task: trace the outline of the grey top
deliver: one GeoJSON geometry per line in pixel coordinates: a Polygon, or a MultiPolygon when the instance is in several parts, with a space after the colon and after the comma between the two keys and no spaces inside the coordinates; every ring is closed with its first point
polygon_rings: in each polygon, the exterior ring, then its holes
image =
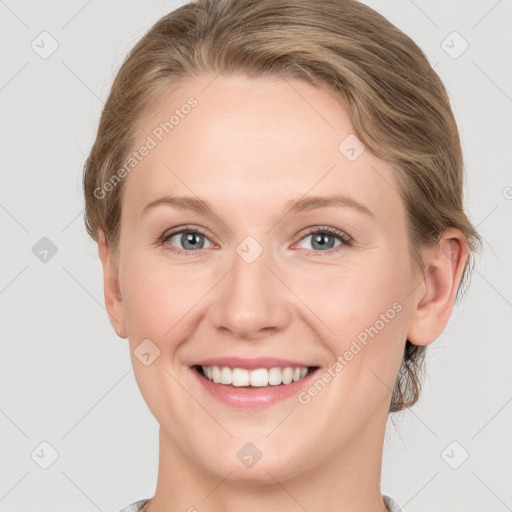
{"type": "Polygon", "coordinates": [[[142,499],[135,502],[127,506],[119,511],[120,512],[136,512],[140,510],[149,500],[151,498],[146,498],[148,499],[142,499]]]}
{"type": "MultiPolygon", "coordinates": [[[[149,498],[145,499],[141,499],[127,506],[118,512],[138,512],[149,500],[149,498]]],[[[389,496],[383,495],[383,499],[385,504],[388,508],[390,512],[402,512],[402,510],[396,502],[389,496]]]]}

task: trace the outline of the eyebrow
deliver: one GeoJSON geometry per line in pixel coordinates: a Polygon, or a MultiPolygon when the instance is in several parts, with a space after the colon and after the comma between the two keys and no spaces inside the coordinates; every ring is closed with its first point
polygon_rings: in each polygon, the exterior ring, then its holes
{"type": "MultiPolygon", "coordinates": [[[[308,196],[288,201],[286,202],[285,213],[299,213],[325,207],[348,207],[356,210],[374,219],[376,215],[366,206],[358,202],[354,199],[348,196],[337,194],[328,196],[308,196]]],[[[191,210],[201,214],[208,215],[214,214],[211,206],[207,201],[197,198],[185,196],[166,196],[155,200],[146,205],[142,211],[142,215],[150,209],[161,205],[165,205],[182,210],[191,210]]]]}

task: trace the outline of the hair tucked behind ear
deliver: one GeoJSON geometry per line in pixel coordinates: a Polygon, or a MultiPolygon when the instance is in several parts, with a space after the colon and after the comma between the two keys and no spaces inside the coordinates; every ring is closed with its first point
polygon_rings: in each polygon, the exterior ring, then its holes
{"type": "MultiPolygon", "coordinates": [[[[453,226],[462,231],[467,238],[470,254],[461,284],[471,269],[473,253],[481,241],[463,208],[463,160],[457,127],[445,88],[422,51],[410,38],[371,8],[354,0],[198,0],[182,6],[160,19],[133,48],[119,70],[103,110],[97,136],[84,167],[85,219],[88,232],[97,242],[99,229],[104,232],[113,250],[117,248],[121,215],[122,181],[105,194],[106,186],[122,166],[134,143],[134,133],[150,106],[185,78],[206,74],[222,74],[242,73],[250,77],[271,76],[300,79],[329,90],[347,109],[357,136],[374,155],[391,164],[397,176],[400,194],[406,209],[410,254],[416,265],[422,269],[420,248],[436,244],[443,229],[453,226]]],[[[420,377],[425,348],[412,346],[408,340],[389,411],[398,411],[415,403],[420,393],[420,377]]]]}

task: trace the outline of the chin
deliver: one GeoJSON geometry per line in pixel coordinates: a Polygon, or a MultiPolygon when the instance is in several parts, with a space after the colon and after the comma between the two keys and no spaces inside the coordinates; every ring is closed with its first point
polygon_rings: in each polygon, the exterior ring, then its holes
{"type": "Polygon", "coordinates": [[[254,436],[248,434],[232,438],[216,445],[216,449],[209,448],[207,458],[204,457],[204,453],[198,454],[203,460],[201,465],[209,472],[215,474],[217,478],[227,479],[232,482],[250,485],[275,484],[275,481],[283,481],[297,474],[298,462],[304,460],[304,446],[299,442],[290,440],[290,446],[284,446],[280,439],[276,438],[274,442],[270,439],[264,439],[268,432],[264,435],[254,436]]]}

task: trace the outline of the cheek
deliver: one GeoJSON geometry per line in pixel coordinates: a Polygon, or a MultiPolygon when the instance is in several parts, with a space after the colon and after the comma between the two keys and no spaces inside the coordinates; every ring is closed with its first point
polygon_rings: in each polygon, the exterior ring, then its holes
{"type": "Polygon", "coordinates": [[[132,363],[136,380],[142,394],[150,409],[161,424],[175,425],[176,419],[175,411],[179,410],[186,414],[194,412],[191,402],[186,400],[187,395],[180,392],[176,381],[182,380],[184,370],[175,354],[194,329],[194,311],[193,307],[206,290],[200,285],[201,280],[192,278],[192,274],[176,267],[172,268],[163,258],[156,259],[143,252],[132,251],[124,260],[122,287],[124,312],[129,334],[129,340],[132,363]],[[144,361],[143,353],[149,353],[149,361],[144,361]]]}
{"type": "Polygon", "coordinates": [[[143,259],[137,259],[134,254],[132,259],[127,261],[125,277],[123,284],[123,303],[129,331],[135,338],[146,337],[152,339],[157,343],[171,343],[180,329],[182,321],[204,292],[203,288],[207,285],[198,275],[178,267],[174,268],[162,261],[145,264],[143,259]]]}
{"type": "Polygon", "coordinates": [[[345,338],[357,334],[358,330],[375,323],[381,315],[391,308],[388,316],[395,317],[393,307],[396,302],[403,303],[408,280],[398,266],[389,258],[372,258],[372,261],[337,266],[323,267],[311,265],[306,271],[298,272],[294,276],[289,275],[288,282],[293,282],[293,288],[311,311],[323,322],[327,330],[337,337],[345,338]]]}
{"type": "Polygon", "coordinates": [[[358,379],[370,368],[380,375],[384,381],[392,385],[402,357],[402,352],[407,330],[407,311],[405,300],[410,287],[410,277],[405,269],[408,267],[403,255],[390,250],[376,252],[370,257],[352,257],[342,266],[330,267],[310,265],[307,272],[299,272],[293,276],[293,287],[308,306],[302,309],[308,316],[308,322],[315,318],[315,324],[319,326],[318,332],[323,333],[323,341],[331,351],[334,360],[342,357],[342,363],[350,366],[350,370],[343,373],[351,374],[358,379]]]}

